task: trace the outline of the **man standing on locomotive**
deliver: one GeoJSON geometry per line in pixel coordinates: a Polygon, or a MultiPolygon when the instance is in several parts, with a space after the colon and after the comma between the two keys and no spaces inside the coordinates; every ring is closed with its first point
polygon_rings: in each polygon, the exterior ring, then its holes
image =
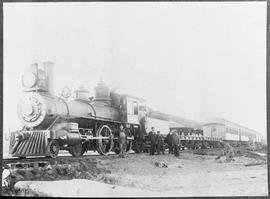
{"type": "Polygon", "coordinates": [[[160,150],[162,153],[163,155],[164,153],[164,140],[162,136],[161,134],[160,136],[160,131],[157,131],[157,154],[160,155],[160,150]]]}
{"type": "Polygon", "coordinates": [[[150,146],[150,155],[154,155],[156,148],[156,140],[157,142],[155,128],[153,127],[151,127],[151,131],[149,132],[150,146]]]}
{"type": "Polygon", "coordinates": [[[119,147],[120,151],[119,153],[119,157],[124,158],[125,156],[124,157],[126,150],[126,146],[127,142],[126,144],[127,139],[125,131],[123,126],[121,123],[120,127],[119,136],[118,142],[119,140],[119,147]]]}

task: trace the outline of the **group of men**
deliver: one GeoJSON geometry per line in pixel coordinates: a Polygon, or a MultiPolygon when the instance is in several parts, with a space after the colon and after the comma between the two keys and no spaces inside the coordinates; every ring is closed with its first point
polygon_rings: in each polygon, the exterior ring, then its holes
{"type": "MultiPolygon", "coordinates": [[[[157,131],[157,134],[154,127],[152,127],[150,133],[149,131],[150,147],[150,155],[154,155],[156,151],[159,156],[162,152],[163,155],[165,150],[164,147],[164,139],[162,135],[161,136],[160,131],[157,131]]],[[[167,135],[166,140],[169,146],[169,154],[174,154],[175,156],[179,156],[180,141],[178,136],[175,132],[171,132],[167,135]]],[[[126,153],[127,141],[127,136],[125,131],[123,125],[120,125],[119,136],[118,140],[119,144],[119,157],[124,158],[126,153]]]]}
{"type": "MultiPolygon", "coordinates": [[[[164,153],[164,139],[160,133],[161,132],[157,131],[157,135],[154,127],[152,127],[150,133],[149,131],[150,147],[150,155],[154,155],[156,150],[158,155],[159,155],[161,151],[163,155],[164,153]]],[[[167,142],[169,146],[169,154],[174,154],[175,156],[179,156],[180,141],[178,135],[174,132],[169,132],[169,133],[166,138],[167,142]]]]}
{"type": "Polygon", "coordinates": [[[152,127],[150,133],[149,131],[150,147],[150,155],[154,155],[154,154],[156,150],[158,155],[159,155],[161,151],[162,153],[163,155],[164,153],[164,140],[162,136],[160,135],[160,131],[157,131],[157,135],[155,130],[154,127],[152,127]]]}

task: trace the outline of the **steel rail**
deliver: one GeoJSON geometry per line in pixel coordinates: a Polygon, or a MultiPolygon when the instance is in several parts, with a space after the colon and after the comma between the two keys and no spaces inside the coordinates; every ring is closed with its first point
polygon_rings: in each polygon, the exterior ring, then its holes
{"type": "MultiPolygon", "coordinates": [[[[2,160],[2,164],[19,163],[17,164],[24,163],[32,163],[42,161],[42,162],[46,161],[50,162],[64,160],[67,158],[72,159],[76,159],[93,158],[105,158],[109,156],[118,156],[118,154],[117,154],[113,153],[115,154],[101,155],[99,154],[83,155],[79,157],[74,157],[71,155],[65,155],[57,156],[56,158],[44,157],[36,157],[18,158],[3,158],[2,160]]],[[[128,153],[128,155],[134,154],[136,153],[128,153]]]]}
{"type": "MultiPolygon", "coordinates": [[[[62,155],[55,157],[57,158],[43,157],[37,157],[19,158],[3,158],[2,160],[2,164],[6,164],[15,163],[19,164],[22,163],[26,163],[42,162],[52,162],[56,161],[65,160],[66,158],[73,159],[95,158],[105,158],[110,156],[114,157],[119,155],[115,153],[112,154],[105,155],[95,154],[89,154],[83,155],[79,157],[74,157],[69,154],[67,155],[62,155]]],[[[209,148],[207,149],[188,149],[178,151],[181,153],[200,152],[208,151],[209,152],[214,151],[218,149],[223,149],[221,148],[209,148]]],[[[145,153],[140,153],[130,152],[132,153],[128,153],[128,155],[141,154],[147,154],[145,153]]]]}

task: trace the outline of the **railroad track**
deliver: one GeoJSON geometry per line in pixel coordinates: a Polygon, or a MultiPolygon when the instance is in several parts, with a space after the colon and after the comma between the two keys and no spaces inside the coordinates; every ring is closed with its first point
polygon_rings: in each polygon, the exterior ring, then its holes
{"type": "MultiPolygon", "coordinates": [[[[78,159],[79,160],[85,158],[106,158],[109,156],[118,156],[117,154],[113,153],[104,156],[97,154],[86,154],[80,157],[74,157],[70,155],[67,153],[63,153],[61,154],[55,158],[45,157],[38,157],[18,158],[4,158],[2,161],[3,165],[11,165],[11,164],[23,167],[24,164],[33,164],[35,168],[36,165],[34,164],[45,164],[46,162],[52,164],[56,164],[58,161],[65,160],[68,158],[72,160],[78,159]]],[[[180,153],[187,153],[194,152],[192,153],[203,152],[201,153],[206,152],[218,150],[215,148],[211,148],[209,149],[190,149],[180,150],[180,153]]],[[[128,154],[130,155],[135,154],[137,153],[132,152],[128,154]]]]}
{"type": "Polygon", "coordinates": [[[180,150],[180,153],[185,153],[194,152],[192,153],[197,152],[206,152],[207,151],[208,152],[220,150],[223,150],[223,148],[209,148],[205,149],[190,149],[180,150]]]}
{"type": "MultiPolygon", "coordinates": [[[[63,160],[63,161],[68,159],[73,160],[80,160],[86,158],[107,158],[108,156],[112,156],[112,157],[116,156],[117,157],[118,155],[114,153],[113,153],[106,155],[107,156],[96,154],[86,154],[80,157],[74,157],[68,154],[61,154],[55,158],[45,157],[38,157],[18,158],[3,158],[2,161],[2,165],[4,165],[10,168],[19,168],[32,167],[36,167],[45,166],[49,164],[56,164],[60,161],[63,160]]],[[[128,155],[134,154],[136,153],[132,152],[128,155]]]]}

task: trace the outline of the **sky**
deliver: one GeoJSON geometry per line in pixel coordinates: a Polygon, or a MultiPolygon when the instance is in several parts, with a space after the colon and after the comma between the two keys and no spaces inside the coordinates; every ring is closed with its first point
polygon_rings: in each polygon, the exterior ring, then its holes
{"type": "Polygon", "coordinates": [[[83,85],[93,93],[93,89],[101,77],[110,88],[118,88],[117,92],[130,94],[144,98],[154,108],[164,112],[203,122],[212,117],[221,117],[266,134],[266,2],[131,2],[105,3],[107,2],[63,3],[4,3],[4,66],[3,70],[4,108],[4,131],[18,129],[21,125],[17,116],[17,104],[22,93],[21,80],[21,75],[34,62],[41,64],[46,61],[54,61],[54,88],[55,94],[60,95],[63,87],[68,86],[74,90],[78,87],[83,85]]]}

